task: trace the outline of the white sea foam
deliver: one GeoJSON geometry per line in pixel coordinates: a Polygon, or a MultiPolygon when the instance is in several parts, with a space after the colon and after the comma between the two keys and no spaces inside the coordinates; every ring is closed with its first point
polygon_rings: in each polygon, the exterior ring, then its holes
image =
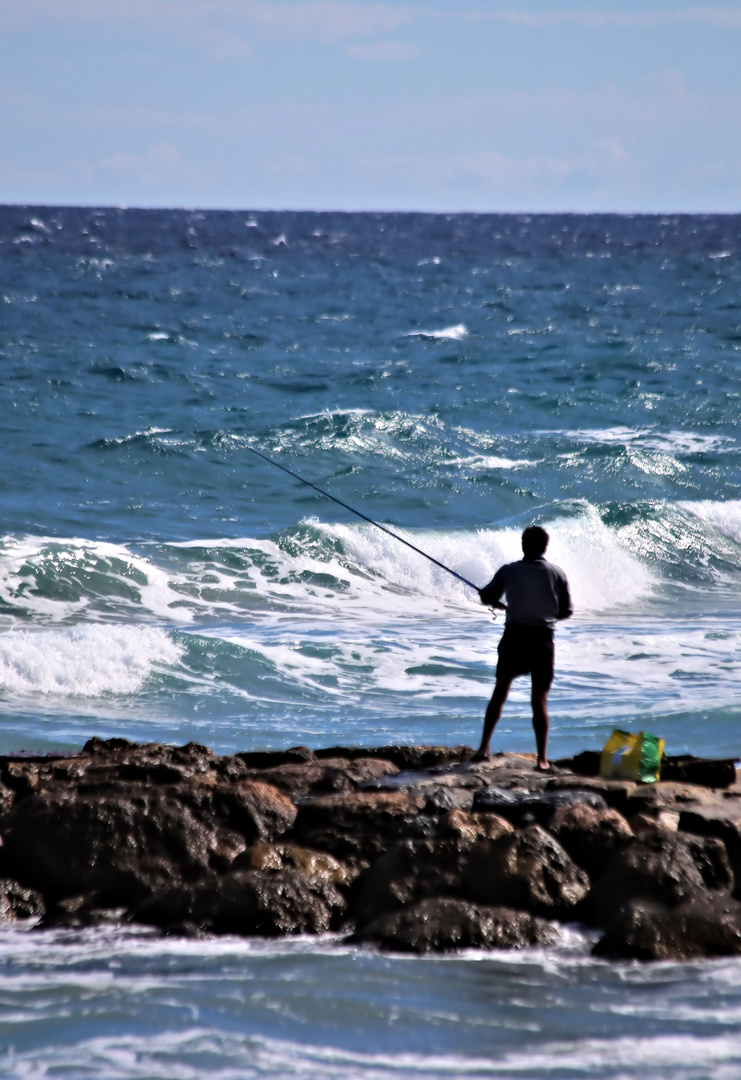
{"type": "Polygon", "coordinates": [[[160,628],[104,625],[82,625],[69,629],[30,631],[14,630],[0,635],[0,690],[5,694],[92,698],[108,694],[127,695],[139,692],[150,674],[155,670],[176,665],[182,654],[182,647],[171,640],[165,631],[160,628]]]}
{"type": "Polygon", "coordinates": [[[419,337],[434,340],[441,340],[460,341],[465,339],[468,335],[468,331],[465,325],[461,323],[453,326],[436,330],[419,330],[409,331],[402,335],[405,337],[419,337]]]}
{"type": "Polygon", "coordinates": [[[722,534],[741,544],[741,500],[716,501],[706,500],[688,501],[679,503],[686,511],[710,526],[722,534]]]}
{"type": "Polygon", "coordinates": [[[82,618],[92,619],[114,611],[136,611],[184,624],[192,618],[190,611],[182,605],[183,597],[172,589],[167,573],[145,557],[135,554],[122,545],[76,538],[26,536],[5,536],[0,541],[0,598],[9,610],[31,615],[41,622],[62,622],[82,618]]]}

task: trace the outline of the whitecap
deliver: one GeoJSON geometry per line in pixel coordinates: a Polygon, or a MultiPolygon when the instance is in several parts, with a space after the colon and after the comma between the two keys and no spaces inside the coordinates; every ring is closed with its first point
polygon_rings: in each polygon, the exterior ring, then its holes
{"type": "Polygon", "coordinates": [[[3,693],[22,696],[37,695],[91,698],[110,694],[129,695],[138,693],[151,673],[160,667],[176,665],[182,654],[182,647],[171,640],[163,629],[151,627],[81,625],[67,630],[13,630],[0,636],[0,689],[3,693]]]}
{"type": "Polygon", "coordinates": [[[465,325],[461,323],[456,325],[438,330],[419,330],[409,331],[401,335],[404,337],[416,337],[433,340],[439,340],[460,341],[465,339],[469,333],[465,325]]]}

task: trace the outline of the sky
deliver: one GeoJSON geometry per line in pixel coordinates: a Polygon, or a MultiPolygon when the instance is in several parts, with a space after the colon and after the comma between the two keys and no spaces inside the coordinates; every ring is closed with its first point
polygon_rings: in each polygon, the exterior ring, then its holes
{"type": "Polygon", "coordinates": [[[741,6],[624,0],[572,7],[558,1],[415,0],[379,3],[362,0],[0,0],[0,203],[261,209],[498,211],[741,212],[741,6]]]}

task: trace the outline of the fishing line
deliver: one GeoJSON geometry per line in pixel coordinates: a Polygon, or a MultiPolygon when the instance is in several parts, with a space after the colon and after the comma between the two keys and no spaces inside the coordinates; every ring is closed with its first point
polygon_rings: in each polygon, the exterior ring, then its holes
{"type": "Polygon", "coordinates": [[[381,524],[318,486],[310,481],[251,446],[246,445],[246,449],[321,494],[382,531],[424,557],[478,593],[479,589],[470,581],[421,549],[381,524]]]}

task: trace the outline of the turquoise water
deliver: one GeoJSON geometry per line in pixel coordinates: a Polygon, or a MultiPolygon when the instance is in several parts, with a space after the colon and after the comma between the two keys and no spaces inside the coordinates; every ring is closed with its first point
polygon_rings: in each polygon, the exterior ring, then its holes
{"type": "MultiPolygon", "coordinates": [[[[517,553],[521,527],[537,520],[552,533],[550,555],[570,576],[577,615],[558,630],[551,741],[554,756],[601,746],[614,724],[661,734],[671,752],[739,755],[741,459],[738,430],[741,342],[741,218],[200,213],[0,208],[0,429],[5,467],[0,476],[0,749],[73,749],[92,735],[203,742],[221,751],[301,744],[477,741],[499,632],[471,589],[248,452],[253,445],[390,527],[478,585],[517,553]]],[[[3,1067],[8,1076],[545,1076],[632,1076],[689,1077],[738,1075],[740,966],[734,962],[644,969],[592,962],[587,938],[576,930],[551,952],[424,961],[373,956],[331,941],[191,943],[95,932],[72,940],[6,930],[0,943],[3,1067]]],[[[525,682],[508,702],[494,748],[532,750],[525,682]]]]}

